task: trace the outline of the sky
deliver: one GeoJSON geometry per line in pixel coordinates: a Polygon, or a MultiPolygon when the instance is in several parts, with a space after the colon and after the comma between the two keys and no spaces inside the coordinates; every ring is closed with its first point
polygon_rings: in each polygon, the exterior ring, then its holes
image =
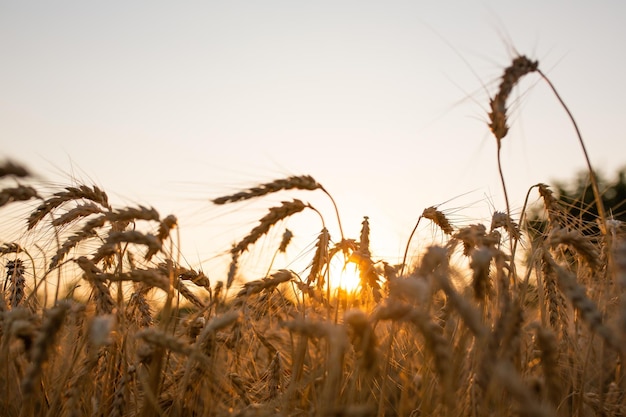
{"type": "MultiPolygon", "coordinates": [[[[339,239],[335,214],[328,198],[320,192],[288,192],[251,202],[215,207],[209,200],[256,184],[292,175],[312,175],[336,200],[346,237],[358,238],[363,216],[369,216],[374,256],[397,260],[403,254],[409,235],[424,208],[436,205],[458,224],[488,220],[493,212],[506,210],[496,163],[496,143],[487,126],[488,98],[496,94],[501,73],[518,53],[537,60],[575,116],[594,167],[609,177],[626,165],[626,143],[621,123],[626,112],[625,49],[620,46],[626,38],[626,3],[619,1],[283,1],[107,1],[0,1],[0,158],[20,162],[44,180],[63,186],[85,183],[101,186],[117,206],[142,204],[179,218],[182,254],[191,266],[212,271],[233,243],[244,237],[269,207],[294,198],[305,199],[321,211],[334,240],[339,239]]],[[[502,142],[502,163],[513,212],[519,213],[528,189],[535,183],[569,179],[586,166],[574,129],[547,84],[534,73],[520,81],[509,101],[510,134],[502,142]]],[[[258,245],[266,255],[274,250],[273,241],[288,227],[300,240],[280,262],[310,258],[321,222],[313,213],[302,213],[287,221],[258,245]]],[[[251,274],[261,274],[268,262],[250,255],[251,274]]],[[[425,222],[420,230],[437,238],[439,233],[425,222]]]]}

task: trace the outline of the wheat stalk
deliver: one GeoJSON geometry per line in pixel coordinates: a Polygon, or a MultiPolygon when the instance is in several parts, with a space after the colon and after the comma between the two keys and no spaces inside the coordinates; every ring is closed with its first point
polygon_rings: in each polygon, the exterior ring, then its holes
{"type": "Polygon", "coordinates": [[[406,261],[408,254],[409,248],[412,240],[419,226],[420,222],[422,218],[426,218],[430,220],[441,228],[443,232],[449,235],[453,234],[453,229],[450,223],[443,212],[440,211],[433,206],[425,208],[422,213],[419,217],[409,237],[406,245],[402,263],[400,269],[400,275],[404,274],[404,269],[406,265],[406,261]]]}
{"type": "MultiPolygon", "coordinates": [[[[501,158],[501,142],[508,132],[507,119],[507,110],[506,103],[514,86],[518,83],[521,78],[527,74],[538,70],[538,62],[529,60],[526,56],[518,56],[513,61],[511,65],[505,69],[497,94],[490,100],[490,106],[491,110],[488,114],[490,121],[489,126],[496,139],[497,145],[497,159],[499,175],[501,180],[506,206],[506,213],[509,218],[511,217],[510,203],[502,169],[501,158]]],[[[513,253],[513,243],[511,242],[511,253],[513,253]]]]}
{"type": "MultiPolygon", "coordinates": [[[[574,128],[585,159],[590,177],[593,192],[600,220],[600,229],[607,239],[611,237],[607,232],[607,221],[608,219],[597,181],[597,177],[593,168],[580,131],[573,115],[550,80],[541,70],[537,69],[537,71],[542,78],[546,81],[567,114],[574,128]]],[[[610,259],[608,263],[612,263],[610,259]]]]}

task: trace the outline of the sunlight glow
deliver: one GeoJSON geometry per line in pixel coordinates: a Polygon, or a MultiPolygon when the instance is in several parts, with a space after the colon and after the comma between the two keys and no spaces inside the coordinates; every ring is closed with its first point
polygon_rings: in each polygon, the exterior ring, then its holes
{"type": "Polygon", "coordinates": [[[345,262],[341,256],[339,256],[330,263],[330,271],[329,271],[331,287],[335,290],[340,289],[348,293],[354,293],[359,289],[361,280],[359,270],[356,264],[352,262],[345,262]]]}

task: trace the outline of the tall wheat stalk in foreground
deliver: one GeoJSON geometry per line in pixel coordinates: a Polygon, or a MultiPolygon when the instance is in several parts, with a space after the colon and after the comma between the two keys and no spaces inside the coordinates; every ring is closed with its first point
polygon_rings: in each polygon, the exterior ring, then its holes
{"type": "MultiPolygon", "coordinates": [[[[76,185],[48,193],[40,191],[26,169],[11,161],[0,165],[0,208],[22,205],[26,210],[19,240],[0,242],[0,259],[5,277],[0,305],[0,409],[6,417],[63,416],[409,416],[626,416],[626,377],[623,370],[626,327],[626,241],[622,224],[611,223],[612,246],[586,233],[590,225],[571,217],[546,184],[530,186],[526,199],[536,192],[543,203],[546,230],[536,231],[523,215],[513,222],[507,200],[506,212],[495,211],[489,223],[456,224],[435,206],[424,209],[408,241],[402,265],[393,265],[371,252],[370,235],[377,222],[364,216],[359,237],[332,239],[323,213],[302,200],[290,199],[271,209],[231,250],[231,272],[221,279],[180,263],[177,218],[147,207],[116,207],[99,186],[76,185]],[[230,295],[239,257],[282,221],[307,209],[315,211],[322,222],[307,268],[296,272],[269,260],[266,275],[249,277],[230,295]],[[360,288],[352,294],[333,289],[330,263],[338,256],[360,268],[360,288]],[[409,242],[416,236],[421,219],[428,219],[444,233],[408,265],[409,242]],[[515,251],[518,241],[527,248],[525,263],[516,265],[515,251]]],[[[506,99],[521,76],[538,71],[537,63],[520,56],[505,73],[499,93],[491,100],[490,125],[498,140],[498,160],[502,139],[506,134],[506,99]]],[[[212,200],[218,205],[294,190],[327,191],[312,176],[292,176],[212,200]]],[[[294,233],[290,231],[274,246],[284,253],[294,233]]],[[[507,196],[500,163],[499,172],[507,196]]],[[[333,203],[339,225],[339,211],[333,203]]]]}

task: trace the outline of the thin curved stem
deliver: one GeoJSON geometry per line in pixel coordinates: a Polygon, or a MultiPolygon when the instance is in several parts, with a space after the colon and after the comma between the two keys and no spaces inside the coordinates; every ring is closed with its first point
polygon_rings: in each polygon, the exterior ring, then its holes
{"type": "MultiPolygon", "coordinates": [[[[501,159],[501,144],[498,140],[497,153],[497,161],[499,174],[501,181],[506,206],[507,222],[511,222],[512,220],[509,199],[505,181],[502,168],[501,159]]],[[[509,247],[511,255],[513,254],[513,242],[514,238],[511,236],[509,240],[509,247]]],[[[513,266],[510,270],[513,271],[513,266]]]]}
{"type": "Polygon", "coordinates": [[[340,217],[338,208],[335,201],[332,196],[324,187],[320,186],[320,189],[328,196],[332,203],[334,207],[337,218],[340,233],[342,242],[344,239],[344,235],[340,217]]]}
{"type": "Polygon", "coordinates": [[[402,264],[401,263],[400,277],[403,274],[406,262],[406,259],[408,255],[408,251],[410,246],[411,241],[416,231],[423,216],[421,215],[420,215],[408,239],[404,254],[402,264]]]}
{"type": "Polygon", "coordinates": [[[591,164],[581,133],[575,120],[572,114],[552,83],[542,71],[537,70],[541,77],[546,81],[560,103],[566,112],[572,123],[576,132],[589,171],[592,188],[598,211],[598,214],[600,218],[600,229],[603,235],[607,235],[606,223],[607,219],[605,208],[600,194],[596,176],[591,164]]]}
{"type": "MultiPolygon", "coordinates": [[[[535,184],[528,189],[522,208],[520,216],[519,223],[520,229],[523,228],[523,222],[525,219],[525,215],[529,200],[531,191],[535,188],[539,186],[539,184],[535,184]]],[[[515,260],[515,256],[517,247],[519,241],[517,238],[514,243],[513,248],[511,254],[511,263],[513,264],[515,260]]]]}

